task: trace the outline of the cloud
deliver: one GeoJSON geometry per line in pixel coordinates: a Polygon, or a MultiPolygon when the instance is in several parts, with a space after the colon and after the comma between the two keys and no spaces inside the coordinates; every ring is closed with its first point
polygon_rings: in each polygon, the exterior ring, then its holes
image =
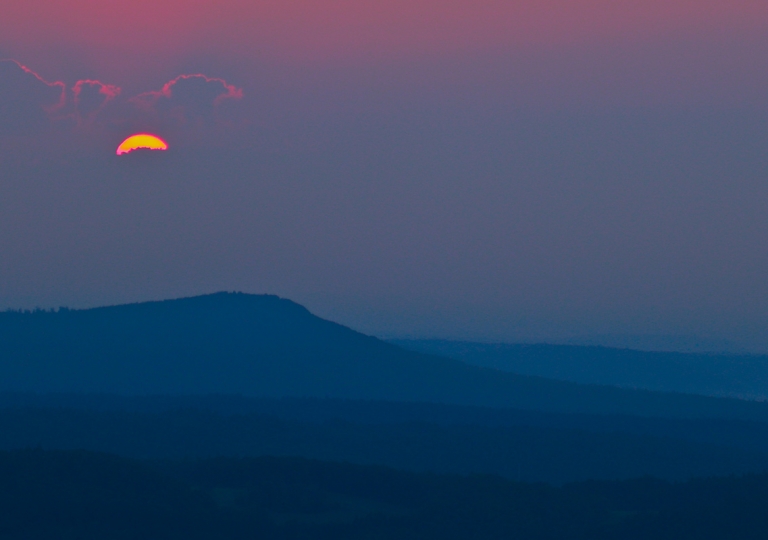
{"type": "Polygon", "coordinates": [[[78,81],[73,87],[72,90],[74,105],[79,121],[86,121],[93,118],[100,111],[111,101],[115,100],[121,93],[121,88],[116,86],[103,83],[97,80],[86,79],[78,81]]]}
{"type": "Polygon", "coordinates": [[[40,132],[54,122],[61,133],[78,128],[84,133],[102,133],[117,130],[123,132],[152,129],[180,129],[177,134],[189,138],[210,135],[211,130],[229,129],[237,120],[227,120],[234,111],[224,104],[238,102],[243,96],[243,90],[221,79],[199,74],[181,75],[164,84],[160,90],[145,92],[127,100],[120,87],[94,79],[81,79],[70,87],[59,81],[49,82],[33,71],[14,60],[0,60],[0,134],[18,134],[27,135],[40,132]]]}
{"type": "Polygon", "coordinates": [[[229,84],[224,79],[208,77],[202,74],[188,74],[179,76],[165,84],[159,91],[146,92],[134,97],[130,101],[141,110],[148,112],[155,112],[164,116],[168,115],[183,120],[206,119],[215,119],[217,111],[220,105],[229,100],[240,100],[243,96],[242,89],[229,84]]]}
{"type": "Polygon", "coordinates": [[[7,134],[28,134],[47,126],[56,115],[66,104],[66,85],[61,81],[49,82],[33,71],[14,60],[0,60],[0,133],[7,134]]]}

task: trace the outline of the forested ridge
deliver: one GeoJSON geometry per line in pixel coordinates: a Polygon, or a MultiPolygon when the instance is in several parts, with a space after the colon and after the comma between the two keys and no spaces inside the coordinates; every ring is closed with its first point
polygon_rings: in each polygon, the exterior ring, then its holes
{"type": "Polygon", "coordinates": [[[472,423],[460,420],[461,410],[405,404],[396,414],[386,415],[387,404],[368,404],[364,402],[330,403],[327,418],[299,419],[323,407],[323,402],[309,400],[297,402],[263,401],[260,413],[228,413],[192,408],[159,411],[91,410],[59,408],[0,409],[0,450],[36,447],[47,449],[83,449],[113,453],[125,457],[151,459],[200,458],[212,456],[300,456],[314,459],[381,465],[417,472],[472,474],[494,474],[515,480],[540,481],[556,484],[589,479],[626,479],[649,475],[668,480],[683,480],[698,476],[738,474],[768,470],[768,426],[749,424],[723,432],[723,425],[711,422],[698,424],[687,421],[630,426],[630,419],[584,419],[539,417],[509,410],[496,419],[501,425],[482,425],[482,411],[477,412],[472,423]],[[422,406],[431,414],[418,415],[422,406]],[[357,417],[354,421],[349,418],[357,408],[357,417]]]}
{"type": "Polygon", "coordinates": [[[270,539],[578,539],[609,540],[644,538],[768,538],[768,403],[580,384],[509,373],[407,350],[319,318],[297,304],[277,297],[222,293],[202,297],[95,309],[0,313],[0,539],[171,539],[175,538],[270,539]]]}
{"type": "Polygon", "coordinates": [[[606,386],[577,384],[474,366],[454,359],[409,351],[316,316],[298,304],[276,296],[218,293],[198,297],[78,310],[0,313],[0,392],[110,393],[128,395],[164,394],[168,395],[237,394],[254,397],[304,397],[444,403],[587,414],[621,414],[650,417],[687,418],[721,418],[768,422],[768,404],[735,399],[635,390],[606,386]]]}

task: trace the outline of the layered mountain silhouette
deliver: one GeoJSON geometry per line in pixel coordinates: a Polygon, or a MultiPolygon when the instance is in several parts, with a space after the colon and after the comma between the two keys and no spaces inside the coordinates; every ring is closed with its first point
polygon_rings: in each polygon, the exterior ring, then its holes
{"type": "MultiPolygon", "coordinates": [[[[677,481],[699,476],[757,473],[768,470],[768,452],[766,448],[766,423],[752,423],[729,430],[719,430],[715,420],[671,420],[680,431],[659,436],[641,432],[630,420],[626,429],[601,429],[597,424],[583,426],[583,418],[562,426],[547,425],[548,418],[518,418],[526,423],[492,426],[464,423],[459,417],[445,423],[420,421],[417,409],[403,410],[411,417],[397,421],[377,422],[369,416],[362,422],[350,422],[337,417],[321,422],[288,419],[272,414],[224,414],[199,408],[183,408],[158,413],[57,408],[0,408],[0,450],[32,448],[99,451],[140,459],[198,459],[214,456],[295,456],[332,461],[386,466],[419,472],[499,475],[511,479],[558,484],[593,479],[623,479],[651,476],[677,481]],[[737,435],[731,438],[717,438],[724,431],[737,435]],[[756,428],[754,437],[742,432],[749,427],[756,428]],[[702,432],[713,427],[711,435],[702,432]]],[[[365,411],[367,402],[348,402],[349,409],[359,408],[365,411]]],[[[305,403],[323,409],[323,402],[305,403]]],[[[659,429],[659,419],[649,419],[659,429]]],[[[617,425],[622,419],[608,417],[617,425]]]]}
{"type": "Polygon", "coordinates": [[[51,392],[91,392],[129,394],[235,394],[265,397],[325,397],[351,399],[430,402],[587,413],[677,417],[735,418],[768,421],[768,404],[754,402],[583,385],[509,373],[471,365],[452,359],[410,351],[317,317],[298,304],[276,296],[218,293],[199,297],[91,309],[0,313],[0,391],[51,392]]]}
{"type": "Polygon", "coordinates": [[[480,343],[441,340],[394,340],[394,344],[410,350],[454,358],[470,364],[523,374],[580,383],[619,386],[669,392],[680,392],[715,396],[762,400],[768,399],[768,356],[739,354],[711,354],[647,351],[595,346],[532,344],[480,343]]]}

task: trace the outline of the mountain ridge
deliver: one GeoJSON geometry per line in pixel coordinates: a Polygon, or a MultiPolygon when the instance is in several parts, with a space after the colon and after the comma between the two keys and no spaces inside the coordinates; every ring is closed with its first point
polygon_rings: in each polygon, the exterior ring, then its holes
{"type": "Polygon", "coordinates": [[[469,365],[458,360],[412,352],[315,316],[297,303],[272,295],[252,295],[241,293],[217,293],[196,297],[76,310],[0,313],[0,392],[95,392],[125,394],[235,394],[270,397],[319,397],[448,403],[569,412],[671,417],[736,418],[768,422],[768,404],[734,400],[583,385],[507,373],[469,365]]]}
{"type": "Polygon", "coordinates": [[[443,340],[389,340],[394,344],[413,351],[449,357],[475,365],[526,375],[530,375],[584,384],[594,384],[668,392],[676,392],[762,401],[768,400],[768,356],[757,354],[694,353],[674,351],[646,351],[633,349],[591,345],[551,344],[486,343],[443,340]]]}

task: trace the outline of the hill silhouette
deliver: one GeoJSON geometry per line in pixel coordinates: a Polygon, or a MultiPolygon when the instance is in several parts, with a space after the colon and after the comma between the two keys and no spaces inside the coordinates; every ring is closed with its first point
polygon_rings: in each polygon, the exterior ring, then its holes
{"type": "Polygon", "coordinates": [[[668,394],[584,385],[519,375],[469,365],[457,360],[409,351],[315,316],[302,306],[276,296],[218,293],[199,297],[89,309],[0,313],[0,391],[93,392],[128,394],[236,394],[266,397],[321,397],[434,402],[572,412],[672,417],[738,418],[768,422],[768,404],[679,394],[668,394]]]}
{"type": "MultiPolygon", "coordinates": [[[[226,457],[293,456],[350,463],[380,465],[418,472],[466,474],[493,474],[516,480],[557,484],[594,479],[627,479],[647,476],[676,481],[692,478],[768,471],[768,451],[764,448],[739,448],[747,441],[712,438],[709,442],[674,433],[661,436],[630,432],[586,430],[577,425],[555,427],[544,424],[515,424],[497,427],[462,423],[439,424],[410,419],[398,422],[356,423],[335,419],[323,422],[297,421],[264,414],[228,415],[200,409],[180,409],[157,413],[81,410],[51,408],[47,409],[0,409],[0,451],[33,448],[52,450],[86,450],[112,453],[130,458],[187,459],[220,456],[226,457]]],[[[758,430],[757,443],[765,442],[766,424],[749,424],[758,430]]],[[[365,408],[365,402],[350,403],[365,408]]]]}
{"type": "Polygon", "coordinates": [[[385,468],[284,457],[163,461],[138,461],[106,454],[78,451],[58,452],[27,450],[0,453],[0,521],[4,538],[39,539],[162,538],[166,539],[281,540],[371,539],[424,540],[502,539],[541,540],[584,539],[598,540],[667,539],[719,540],[725,538],[764,539],[768,534],[765,506],[768,499],[768,475],[689,480],[674,484],[649,478],[623,481],[594,481],[574,483],[560,487],[516,482],[486,475],[462,476],[412,473],[385,468]]]}
{"type": "Polygon", "coordinates": [[[715,396],[762,400],[768,399],[768,355],[705,354],[632,350],[598,346],[584,346],[545,344],[478,343],[441,340],[392,340],[394,344],[410,350],[454,358],[474,365],[518,373],[579,383],[617,386],[669,392],[681,392],[715,396]]]}

